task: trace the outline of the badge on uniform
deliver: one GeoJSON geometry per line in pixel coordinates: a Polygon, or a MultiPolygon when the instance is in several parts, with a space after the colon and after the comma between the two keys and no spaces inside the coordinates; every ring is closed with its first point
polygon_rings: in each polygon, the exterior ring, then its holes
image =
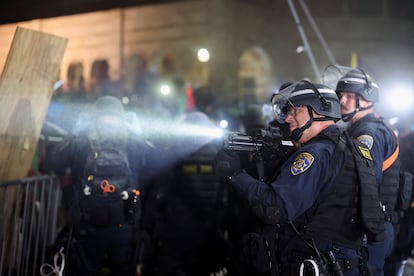
{"type": "Polygon", "coordinates": [[[371,150],[371,149],[373,145],[373,137],[369,135],[361,135],[357,137],[357,140],[364,144],[371,150]]]}
{"type": "Polygon", "coordinates": [[[312,165],[314,161],[314,157],[309,153],[307,152],[303,152],[296,156],[295,160],[292,162],[291,167],[291,172],[293,176],[298,175],[304,172],[309,169],[312,165]]]}
{"type": "Polygon", "coordinates": [[[373,160],[370,152],[368,148],[365,148],[361,146],[358,146],[358,148],[360,152],[364,158],[372,161],[373,160]]]}

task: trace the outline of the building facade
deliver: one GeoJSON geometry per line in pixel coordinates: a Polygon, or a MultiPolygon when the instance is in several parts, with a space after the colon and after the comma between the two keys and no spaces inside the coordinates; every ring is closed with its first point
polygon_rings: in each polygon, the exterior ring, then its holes
{"type": "Polygon", "coordinates": [[[396,81],[409,81],[414,79],[414,5],[408,1],[340,0],[288,1],[276,0],[194,0],[190,1],[169,1],[165,3],[123,7],[70,15],[16,22],[0,25],[0,69],[4,64],[16,26],[21,26],[69,38],[61,70],[61,77],[65,79],[68,63],[78,60],[84,64],[87,83],[93,61],[102,58],[107,59],[110,65],[110,76],[114,79],[122,78],[129,59],[135,54],[144,57],[152,71],[160,71],[165,56],[173,59],[173,70],[189,84],[195,87],[208,87],[223,104],[243,106],[253,102],[267,102],[270,95],[281,83],[304,78],[317,81],[327,65],[333,63],[350,66],[353,57],[358,60],[358,64],[372,75],[386,91],[396,81]],[[210,61],[202,63],[196,59],[198,48],[207,48],[210,54],[210,61]]]}

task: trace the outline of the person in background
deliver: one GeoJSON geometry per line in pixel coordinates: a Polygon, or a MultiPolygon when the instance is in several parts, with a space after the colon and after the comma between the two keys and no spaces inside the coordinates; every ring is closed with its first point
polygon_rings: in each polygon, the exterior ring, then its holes
{"type": "Polygon", "coordinates": [[[68,67],[66,80],[63,83],[63,85],[57,88],[52,96],[48,112],[46,116],[46,121],[54,124],[67,132],[71,132],[75,125],[78,115],[82,113],[87,112],[90,105],[95,99],[93,95],[86,89],[83,73],[83,64],[80,62],[71,62],[68,67]]]}
{"type": "Polygon", "coordinates": [[[401,163],[401,169],[404,173],[404,176],[411,179],[410,187],[406,187],[411,190],[411,194],[398,198],[406,200],[406,208],[402,213],[402,217],[395,232],[395,242],[393,251],[390,257],[386,258],[385,275],[394,275],[399,276],[403,275],[408,259],[414,257],[414,201],[413,192],[414,181],[413,183],[414,168],[412,165],[412,158],[414,155],[414,133],[411,119],[404,122],[406,124],[404,128],[398,127],[399,134],[400,154],[399,158],[401,163]]]}
{"type": "Polygon", "coordinates": [[[132,54],[128,59],[125,68],[123,72],[122,85],[122,101],[128,104],[126,106],[133,110],[142,110],[154,105],[153,101],[155,100],[154,92],[155,88],[155,84],[157,76],[149,68],[147,60],[141,55],[137,54],[132,54]]]}
{"type": "Polygon", "coordinates": [[[66,80],[63,84],[54,94],[52,98],[63,102],[84,103],[93,101],[93,96],[87,91],[84,76],[84,68],[82,62],[73,62],[68,65],[66,80]]]}
{"type": "Polygon", "coordinates": [[[140,193],[142,176],[145,172],[145,147],[140,138],[129,131],[122,104],[117,98],[110,96],[106,96],[97,98],[90,112],[90,123],[77,136],[69,135],[51,148],[48,154],[48,167],[58,172],[70,172],[70,194],[67,190],[67,215],[72,234],[70,251],[67,260],[65,275],[95,275],[106,266],[110,268],[112,275],[135,275],[135,255],[137,248],[138,231],[140,208],[140,193]]]}
{"type": "Polygon", "coordinates": [[[117,80],[111,80],[109,73],[109,62],[105,59],[98,59],[93,61],[90,74],[90,90],[96,97],[107,96],[112,96],[121,99],[122,95],[122,88],[120,82],[117,80]]]}
{"type": "Polygon", "coordinates": [[[400,164],[398,159],[399,149],[399,145],[398,138],[394,131],[384,118],[374,113],[374,106],[379,100],[379,88],[377,84],[366,72],[361,69],[351,69],[337,82],[336,91],[340,99],[342,118],[344,122],[348,123],[347,131],[351,137],[365,144],[369,149],[373,158],[375,172],[377,185],[380,192],[381,207],[383,208],[386,231],[386,240],[379,242],[368,243],[368,247],[369,257],[368,262],[372,275],[384,275],[384,269],[385,259],[392,253],[394,242],[394,229],[393,225],[397,225],[400,218],[396,209],[397,195],[400,164]]]}
{"type": "Polygon", "coordinates": [[[228,263],[228,248],[225,238],[225,225],[224,217],[227,200],[226,185],[222,184],[214,166],[214,159],[220,147],[220,140],[199,133],[196,131],[214,131],[216,128],[204,113],[197,111],[191,111],[184,114],[180,120],[174,123],[181,129],[188,129],[190,133],[180,133],[176,136],[171,138],[168,149],[159,154],[163,160],[157,163],[171,161],[165,168],[157,170],[157,177],[152,183],[143,199],[143,229],[151,242],[147,246],[143,256],[143,269],[144,275],[172,275],[204,276],[215,275],[229,270],[228,263]]]}
{"type": "MultiPolygon", "coordinates": [[[[47,149],[67,135],[73,134],[76,127],[79,123],[85,113],[89,111],[90,106],[95,99],[93,95],[86,88],[84,76],[84,67],[82,62],[78,61],[73,61],[68,65],[66,77],[64,81],[58,79],[55,84],[56,86],[50,102],[49,106],[42,128],[39,144],[40,160],[47,160],[46,154],[50,151],[47,149]]],[[[70,179],[67,171],[54,172],[59,176],[61,187],[63,191],[63,201],[65,205],[68,202],[66,198],[66,189],[70,183],[70,179]]],[[[44,172],[48,171],[47,162],[42,162],[41,169],[44,172]]]]}

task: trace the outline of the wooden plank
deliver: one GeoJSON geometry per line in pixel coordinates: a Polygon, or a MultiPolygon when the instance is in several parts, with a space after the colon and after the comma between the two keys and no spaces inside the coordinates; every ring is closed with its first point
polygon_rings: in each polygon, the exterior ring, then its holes
{"type": "Polygon", "coordinates": [[[40,133],[43,122],[53,91],[53,84],[58,77],[59,70],[68,39],[57,36],[20,27],[17,27],[0,81],[0,181],[23,178],[27,175],[40,133]]]}

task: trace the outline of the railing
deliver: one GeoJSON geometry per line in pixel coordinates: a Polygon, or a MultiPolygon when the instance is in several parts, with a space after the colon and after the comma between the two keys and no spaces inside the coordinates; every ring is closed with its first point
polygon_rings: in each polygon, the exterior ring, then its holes
{"type": "Polygon", "coordinates": [[[40,275],[40,266],[46,261],[47,255],[47,249],[54,243],[57,233],[59,208],[61,200],[61,191],[58,179],[55,175],[47,175],[45,176],[38,176],[12,181],[0,182],[0,276],[12,275],[15,276],[40,275]]]}

